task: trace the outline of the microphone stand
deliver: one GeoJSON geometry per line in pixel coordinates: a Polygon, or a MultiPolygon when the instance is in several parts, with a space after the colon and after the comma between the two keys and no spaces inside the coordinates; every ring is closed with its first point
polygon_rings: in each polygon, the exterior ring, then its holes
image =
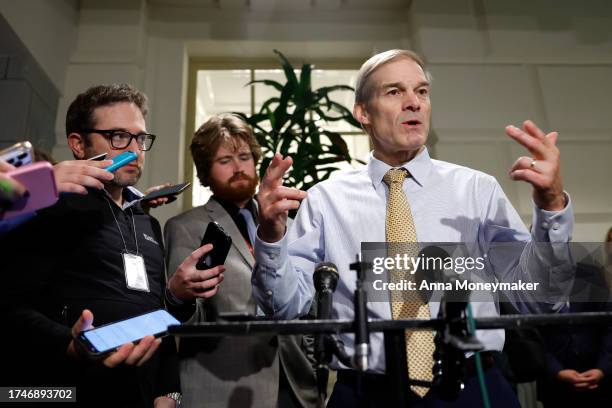
{"type": "MultiPolygon", "coordinates": [[[[449,401],[456,400],[464,387],[463,380],[463,368],[465,364],[465,353],[479,351],[485,348],[468,329],[466,310],[469,298],[469,291],[456,292],[450,291],[443,294],[438,317],[442,321],[436,330],[434,360],[434,377],[432,383],[422,384],[432,388],[440,398],[449,401]]],[[[368,369],[369,345],[369,333],[367,313],[367,293],[363,284],[365,272],[365,264],[358,259],[349,268],[357,272],[356,287],[354,294],[354,316],[355,352],[352,359],[346,352],[342,341],[334,334],[318,334],[315,345],[316,369],[320,406],[324,406],[327,395],[327,384],[329,373],[328,365],[335,355],[344,366],[364,372],[368,369]]],[[[404,330],[385,330],[385,342],[387,373],[397,393],[396,400],[400,406],[405,406],[409,399],[407,392],[409,385],[417,381],[408,379],[404,334],[404,330]]],[[[336,287],[336,281],[321,279],[322,273],[328,271],[323,263],[317,270],[314,283],[317,288],[317,299],[323,301],[317,309],[326,315],[317,318],[329,318],[333,293],[336,287]]]]}
{"type": "MultiPolygon", "coordinates": [[[[316,299],[317,319],[331,319],[331,313],[333,306],[333,294],[337,286],[337,282],[339,278],[336,265],[329,263],[320,263],[315,269],[313,277],[313,281],[316,291],[316,299]]],[[[330,334],[322,334],[315,335],[315,341],[314,348],[316,365],[315,370],[317,382],[318,396],[318,407],[325,407],[325,403],[327,396],[327,387],[329,376],[329,363],[331,362],[334,350],[333,346],[335,345],[330,334]]]]}
{"type": "MultiPolygon", "coordinates": [[[[324,408],[327,395],[327,384],[329,376],[329,370],[328,366],[334,355],[345,366],[364,372],[368,369],[369,343],[369,333],[367,315],[367,293],[363,286],[364,274],[364,265],[357,256],[356,262],[350,264],[350,269],[357,271],[356,288],[354,295],[354,301],[355,317],[354,322],[355,344],[355,353],[353,357],[349,356],[344,347],[344,343],[334,334],[318,334],[315,341],[315,350],[317,385],[319,398],[318,405],[324,408]]],[[[337,283],[337,274],[330,274],[332,265],[335,272],[334,264],[322,263],[315,269],[314,281],[317,294],[317,301],[321,303],[317,305],[318,314],[317,319],[328,319],[333,301],[333,296],[337,283]]]]}
{"type": "Polygon", "coordinates": [[[367,312],[367,292],[363,287],[364,273],[364,265],[357,256],[356,262],[350,264],[350,269],[357,272],[356,287],[354,294],[355,328],[355,352],[353,362],[353,366],[359,371],[364,372],[368,370],[369,343],[369,334],[367,312]]]}
{"type": "Polygon", "coordinates": [[[438,315],[443,322],[436,332],[435,340],[434,365],[434,375],[432,388],[439,397],[447,401],[453,401],[458,398],[460,391],[464,388],[463,377],[463,369],[465,365],[465,353],[480,351],[485,348],[469,330],[466,312],[466,308],[469,300],[469,291],[454,292],[448,291],[443,294],[438,315]]]}

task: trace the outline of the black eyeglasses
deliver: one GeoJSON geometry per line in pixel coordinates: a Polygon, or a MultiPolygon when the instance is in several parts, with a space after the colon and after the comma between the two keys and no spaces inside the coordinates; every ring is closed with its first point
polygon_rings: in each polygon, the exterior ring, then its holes
{"type": "Polygon", "coordinates": [[[140,150],[145,151],[150,150],[156,137],[156,135],[146,133],[134,134],[124,130],[111,130],[89,129],[83,129],[83,132],[88,133],[98,133],[110,139],[111,146],[115,149],[123,149],[130,145],[131,141],[135,139],[140,150]]]}

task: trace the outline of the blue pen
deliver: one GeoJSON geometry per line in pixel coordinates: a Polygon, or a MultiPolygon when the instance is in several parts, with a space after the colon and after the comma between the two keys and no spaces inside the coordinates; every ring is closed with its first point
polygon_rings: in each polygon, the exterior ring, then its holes
{"type": "Polygon", "coordinates": [[[111,172],[117,171],[116,170],[125,165],[137,159],[137,154],[131,151],[127,151],[113,158],[113,164],[104,169],[111,172]]]}

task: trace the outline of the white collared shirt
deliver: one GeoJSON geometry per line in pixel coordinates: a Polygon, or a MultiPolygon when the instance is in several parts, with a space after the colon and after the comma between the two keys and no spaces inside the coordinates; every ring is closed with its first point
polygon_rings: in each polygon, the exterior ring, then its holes
{"type": "MultiPolygon", "coordinates": [[[[371,155],[367,166],[342,173],[311,188],[301,205],[295,220],[281,241],[270,244],[257,239],[255,246],[256,266],[253,275],[253,292],[261,308],[269,315],[287,320],[308,313],[314,293],[312,274],[317,263],[325,261],[337,264],[340,277],[334,296],[333,318],[354,319],[353,294],[355,287],[355,272],[348,269],[360,252],[362,242],[385,242],[385,222],[388,188],[382,180],[384,175],[391,167],[371,155]]],[[[484,246],[494,242],[567,242],[573,230],[573,213],[569,196],[566,208],[555,213],[534,208],[532,237],[494,177],[465,167],[429,158],[426,148],[413,159],[403,165],[411,175],[404,183],[403,188],[410,205],[419,242],[456,242],[477,243],[484,246]]],[[[384,372],[384,344],[382,333],[371,333],[370,367],[377,372],[384,372]]],[[[504,330],[477,331],[477,336],[487,350],[502,350],[504,342],[504,330]]],[[[369,318],[391,319],[389,304],[382,302],[368,302],[369,318]]],[[[478,317],[499,315],[494,302],[479,302],[472,305],[474,315],[478,317]]],[[[353,335],[345,334],[341,336],[349,354],[353,352],[353,335]]],[[[512,278],[517,278],[526,265],[520,264],[507,269],[512,278]]],[[[439,303],[429,302],[431,315],[436,317],[439,307],[439,303]]]]}

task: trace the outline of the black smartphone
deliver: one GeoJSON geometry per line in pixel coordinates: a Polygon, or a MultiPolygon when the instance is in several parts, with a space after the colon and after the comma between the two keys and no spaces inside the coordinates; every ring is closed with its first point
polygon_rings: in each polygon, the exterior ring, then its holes
{"type": "Polygon", "coordinates": [[[209,252],[201,257],[195,267],[200,270],[209,269],[216,266],[224,264],[232,244],[232,239],[223,229],[218,223],[213,221],[209,223],[206,230],[200,246],[212,243],[213,249],[209,252]]]}
{"type": "Polygon", "coordinates": [[[131,342],[136,342],[148,335],[153,335],[156,337],[161,337],[167,334],[168,325],[180,325],[180,322],[162,308],[154,311],[120,321],[111,323],[88,330],[80,332],[77,339],[88,353],[93,356],[102,356],[115,350],[122,345],[131,342]]]}
{"type": "Polygon", "coordinates": [[[163,197],[170,197],[175,196],[181,193],[189,187],[191,183],[187,182],[185,183],[177,184],[154,191],[148,194],[141,199],[145,201],[151,200],[163,197]]]}

